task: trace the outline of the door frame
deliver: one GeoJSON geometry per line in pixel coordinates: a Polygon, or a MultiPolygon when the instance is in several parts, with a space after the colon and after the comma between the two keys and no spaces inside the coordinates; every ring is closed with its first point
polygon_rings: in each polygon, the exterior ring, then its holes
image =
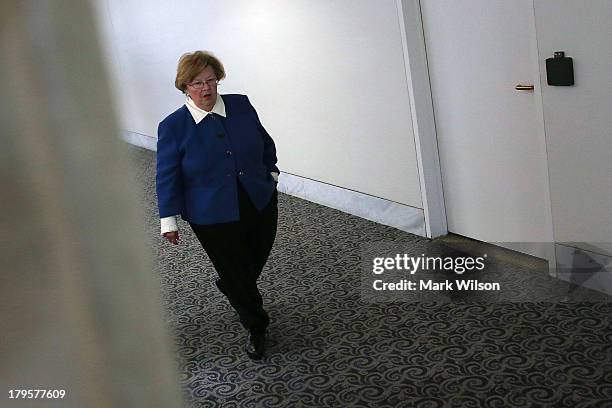
{"type": "Polygon", "coordinates": [[[413,130],[416,148],[417,162],[427,237],[434,238],[448,234],[446,212],[443,195],[441,169],[439,157],[432,97],[425,45],[424,34],[419,0],[396,0],[404,59],[404,65],[407,81],[413,130]]]}

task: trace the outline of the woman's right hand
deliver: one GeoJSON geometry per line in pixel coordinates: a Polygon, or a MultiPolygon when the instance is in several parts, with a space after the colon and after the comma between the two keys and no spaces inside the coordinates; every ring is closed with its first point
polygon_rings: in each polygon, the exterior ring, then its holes
{"type": "Polygon", "coordinates": [[[172,232],[167,232],[163,234],[164,238],[169,242],[177,246],[179,237],[178,231],[170,231],[172,232]]]}

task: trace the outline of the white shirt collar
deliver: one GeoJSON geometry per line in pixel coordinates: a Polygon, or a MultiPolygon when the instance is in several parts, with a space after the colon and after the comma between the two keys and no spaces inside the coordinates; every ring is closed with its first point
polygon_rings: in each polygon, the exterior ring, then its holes
{"type": "Polygon", "coordinates": [[[217,98],[215,104],[210,112],[204,110],[199,108],[192,99],[188,95],[185,104],[187,108],[191,114],[196,124],[202,121],[209,113],[214,113],[226,117],[225,105],[221,95],[217,94],[217,98]]]}

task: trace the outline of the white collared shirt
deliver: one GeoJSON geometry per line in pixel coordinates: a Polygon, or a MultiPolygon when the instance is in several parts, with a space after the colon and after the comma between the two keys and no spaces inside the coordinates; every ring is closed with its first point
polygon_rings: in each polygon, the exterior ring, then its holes
{"type": "Polygon", "coordinates": [[[192,116],[196,124],[200,123],[208,114],[213,113],[217,114],[221,116],[226,117],[225,105],[221,95],[217,94],[216,102],[211,111],[206,111],[198,107],[192,99],[188,95],[185,104],[192,116]]]}
{"type": "MultiPolygon", "coordinates": [[[[199,124],[208,114],[213,113],[226,117],[225,105],[221,95],[217,94],[217,98],[215,104],[211,110],[212,111],[206,111],[198,107],[192,99],[188,95],[185,104],[196,124],[199,124]]],[[[178,226],[176,216],[168,216],[160,219],[161,235],[167,232],[178,231],[178,226]]],[[[276,182],[278,182],[278,173],[274,172],[270,172],[276,182]]]]}

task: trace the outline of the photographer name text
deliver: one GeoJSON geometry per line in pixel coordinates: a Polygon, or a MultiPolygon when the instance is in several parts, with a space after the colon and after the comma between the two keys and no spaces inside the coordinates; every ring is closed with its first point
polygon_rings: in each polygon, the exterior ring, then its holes
{"type": "Polygon", "coordinates": [[[481,282],[475,279],[451,281],[447,280],[440,282],[432,280],[421,280],[415,281],[404,279],[394,282],[387,282],[379,279],[373,281],[373,289],[379,291],[414,291],[418,290],[439,291],[452,291],[456,290],[461,291],[497,291],[501,290],[499,282],[481,282]]]}

